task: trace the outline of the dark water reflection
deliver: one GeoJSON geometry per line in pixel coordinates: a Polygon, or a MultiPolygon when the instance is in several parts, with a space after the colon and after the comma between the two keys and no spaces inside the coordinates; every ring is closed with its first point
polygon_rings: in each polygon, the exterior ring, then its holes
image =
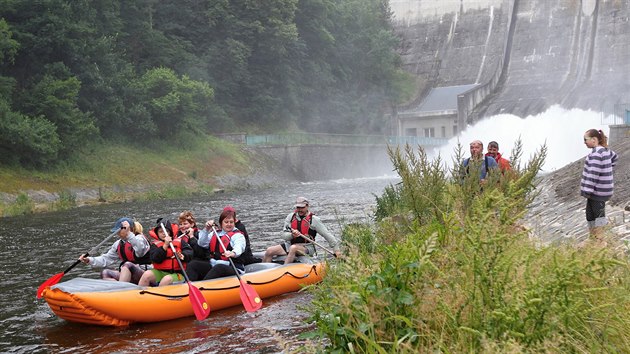
{"type": "MultiPolygon", "coordinates": [[[[265,300],[263,308],[254,314],[247,313],[240,306],[213,312],[207,320],[200,322],[193,317],[160,323],[138,325],[122,328],[111,328],[69,323],[54,316],[44,301],[35,299],[36,288],[45,280],[68,267],[78,255],[90,249],[108,235],[114,221],[121,216],[132,216],[143,224],[146,231],[159,216],[167,216],[173,221],[182,210],[191,210],[198,219],[217,218],[220,211],[227,204],[233,205],[250,232],[254,250],[261,250],[278,242],[284,218],[291,210],[296,197],[301,194],[311,199],[311,207],[337,237],[344,224],[367,220],[372,214],[375,201],[373,194],[380,194],[385,186],[395,181],[389,177],[293,184],[280,188],[215,195],[211,197],[141,203],[131,203],[80,208],[76,210],[38,215],[0,219],[0,253],[4,263],[0,270],[0,352],[146,352],[269,353],[288,352],[301,344],[297,336],[310,328],[300,320],[306,315],[302,309],[310,302],[310,296],[305,293],[291,293],[265,300]]],[[[78,276],[98,278],[98,272],[79,264],[63,280],[78,276]]],[[[99,251],[105,252],[110,242],[99,251]]]]}

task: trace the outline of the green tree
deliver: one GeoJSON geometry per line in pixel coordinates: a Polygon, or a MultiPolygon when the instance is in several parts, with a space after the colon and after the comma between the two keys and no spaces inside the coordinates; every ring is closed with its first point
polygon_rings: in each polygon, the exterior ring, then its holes
{"type": "Polygon", "coordinates": [[[296,72],[292,62],[298,37],[297,28],[294,22],[294,14],[297,7],[297,0],[267,0],[261,1],[243,0],[231,1],[221,0],[212,2],[207,11],[208,19],[214,38],[209,44],[205,57],[207,61],[210,79],[217,91],[217,99],[229,113],[239,121],[264,125],[281,123],[287,120],[291,109],[290,101],[292,84],[296,79],[296,72]]]}
{"type": "Polygon", "coordinates": [[[61,143],[60,151],[65,157],[98,134],[91,115],[83,112],[78,108],[77,101],[80,88],[80,81],[74,76],[70,75],[67,68],[61,62],[47,67],[48,71],[43,77],[21,93],[21,105],[19,111],[33,117],[42,117],[54,124],[61,143]]]}
{"type": "Polygon", "coordinates": [[[11,110],[6,100],[0,99],[0,161],[4,163],[18,163],[29,166],[44,166],[56,160],[58,152],[61,146],[60,140],[56,132],[56,128],[54,124],[42,117],[29,117],[11,110]]]}
{"type": "MultiPolygon", "coordinates": [[[[5,20],[0,18],[0,66],[5,63],[13,63],[16,54],[20,44],[12,38],[13,34],[9,26],[5,20]]],[[[15,84],[15,80],[9,77],[1,76],[0,74],[0,100],[4,99],[8,100],[15,84]]]]}
{"type": "Polygon", "coordinates": [[[12,38],[12,33],[7,23],[4,19],[0,18],[0,63],[7,61],[12,63],[19,47],[19,43],[12,38]]]}
{"type": "Polygon", "coordinates": [[[400,68],[401,62],[396,50],[399,46],[399,42],[390,24],[391,14],[387,3],[379,0],[302,0],[296,15],[296,22],[299,30],[303,51],[300,57],[303,80],[302,89],[305,94],[302,102],[303,114],[301,125],[315,131],[344,132],[379,132],[385,124],[381,119],[385,110],[393,102],[400,101],[404,94],[403,90],[408,90],[406,77],[400,68]]]}
{"type": "Polygon", "coordinates": [[[44,119],[54,126],[60,143],[57,156],[62,159],[88,139],[100,136],[109,139],[150,135],[165,137],[167,131],[194,134],[204,131],[232,130],[235,123],[264,130],[297,129],[316,132],[373,133],[383,129],[382,113],[402,98],[410,85],[395,51],[399,43],[391,27],[388,1],[376,0],[43,0],[34,1],[0,0],[0,98],[4,100],[6,113],[32,122],[44,119]]]}
{"type": "Polygon", "coordinates": [[[144,126],[138,127],[146,134],[162,139],[173,139],[182,134],[199,134],[205,131],[209,121],[218,124],[222,124],[220,116],[215,122],[210,115],[213,105],[213,89],[206,83],[192,80],[186,76],[180,78],[169,68],[156,68],[148,71],[140,78],[134,82],[135,96],[139,100],[133,103],[131,110],[133,114],[137,115],[134,120],[144,122],[144,126]]]}
{"type": "MultiPolygon", "coordinates": [[[[44,0],[33,3],[27,2],[12,2],[10,6],[3,7],[0,13],[10,21],[21,47],[14,64],[3,68],[3,72],[8,73],[17,79],[17,88],[13,106],[18,107],[27,106],[32,103],[18,101],[22,98],[30,95],[25,91],[33,87],[35,82],[44,78],[51,66],[63,66],[67,72],[62,75],[62,80],[69,75],[74,76],[79,82],[80,90],[75,100],[78,110],[93,117],[94,125],[102,129],[104,136],[111,137],[127,123],[123,98],[127,92],[129,81],[134,78],[133,66],[125,60],[124,52],[125,48],[121,48],[119,38],[124,27],[120,17],[121,7],[118,1],[109,0],[83,1],[44,0]]],[[[93,128],[87,125],[88,131],[93,128]]]]}
{"type": "MultiPolygon", "coordinates": [[[[54,124],[41,117],[32,118],[11,110],[9,102],[16,81],[10,77],[0,76],[0,161],[7,163],[19,163],[27,165],[45,165],[57,158],[60,142],[54,124]]],[[[13,63],[20,44],[12,38],[12,33],[5,19],[0,19],[0,65],[6,62],[13,63]]]]}

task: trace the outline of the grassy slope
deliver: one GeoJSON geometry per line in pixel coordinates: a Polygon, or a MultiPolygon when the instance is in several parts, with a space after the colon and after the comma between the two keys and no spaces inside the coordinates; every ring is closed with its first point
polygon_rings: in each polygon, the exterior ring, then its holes
{"type": "MultiPolygon", "coordinates": [[[[397,150],[392,154],[392,161],[402,181],[377,198],[376,224],[354,224],[344,229],[342,238],[347,257],[327,270],[325,281],[312,289],[314,297],[309,310],[318,329],[306,335],[328,346],[310,351],[375,353],[629,353],[630,339],[630,261],[618,242],[610,238],[608,249],[601,241],[593,240],[576,247],[568,240],[559,245],[549,246],[532,237],[520,223],[535,193],[536,176],[546,157],[546,147],[542,147],[539,154],[532,156],[524,168],[516,167],[513,176],[492,173],[482,186],[474,173],[462,179],[459,169],[449,172],[439,162],[429,161],[425,153],[416,154],[410,147],[403,153],[397,150]]],[[[512,166],[521,166],[517,159],[512,166]]]]}
{"type": "MultiPolygon", "coordinates": [[[[93,188],[118,186],[131,187],[140,187],[148,185],[173,185],[184,186],[188,189],[196,189],[203,185],[205,189],[214,185],[214,177],[227,172],[236,174],[245,172],[244,168],[247,164],[248,158],[237,145],[212,137],[193,142],[184,149],[164,146],[153,148],[148,148],[110,143],[95,144],[82,150],[66,163],[49,170],[33,170],[12,166],[0,166],[0,192],[16,195],[27,190],[42,190],[52,193],[58,193],[74,188],[93,188]]],[[[0,215],[3,208],[0,203],[0,215]]]]}

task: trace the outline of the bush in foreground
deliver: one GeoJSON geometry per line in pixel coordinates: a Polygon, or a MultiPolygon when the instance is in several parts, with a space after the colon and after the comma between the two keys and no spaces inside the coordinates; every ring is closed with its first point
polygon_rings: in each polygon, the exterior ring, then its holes
{"type": "Polygon", "coordinates": [[[316,321],[317,329],[309,335],[327,338],[326,352],[390,353],[398,352],[625,352],[630,345],[629,284],[628,262],[603,249],[576,249],[570,246],[544,247],[529,239],[526,231],[518,223],[532,197],[535,177],[546,155],[545,146],[522,168],[517,168],[513,176],[494,175],[481,187],[474,178],[461,178],[457,166],[449,177],[440,162],[430,162],[422,151],[417,155],[408,147],[404,154],[400,150],[391,151],[391,157],[403,183],[390,187],[377,201],[377,222],[373,225],[352,225],[344,230],[344,238],[349,254],[345,260],[331,267],[323,284],[315,288],[311,319],[316,321]]]}

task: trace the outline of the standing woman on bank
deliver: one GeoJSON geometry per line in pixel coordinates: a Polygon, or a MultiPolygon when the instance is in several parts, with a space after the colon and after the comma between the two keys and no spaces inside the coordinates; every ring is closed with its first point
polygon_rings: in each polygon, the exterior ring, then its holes
{"type": "Polygon", "coordinates": [[[613,169],[617,161],[617,154],[608,148],[607,136],[601,130],[591,129],[584,133],[584,143],[591,151],[587,156],[584,163],[580,187],[582,196],[587,198],[586,209],[586,219],[588,224],[590,237],[606,245],[602,238],[603,227],[607,224],[607,220],[605,216],[605,202],[611,198],[613,194],[614,183],[613,178],[613,169]]]}

